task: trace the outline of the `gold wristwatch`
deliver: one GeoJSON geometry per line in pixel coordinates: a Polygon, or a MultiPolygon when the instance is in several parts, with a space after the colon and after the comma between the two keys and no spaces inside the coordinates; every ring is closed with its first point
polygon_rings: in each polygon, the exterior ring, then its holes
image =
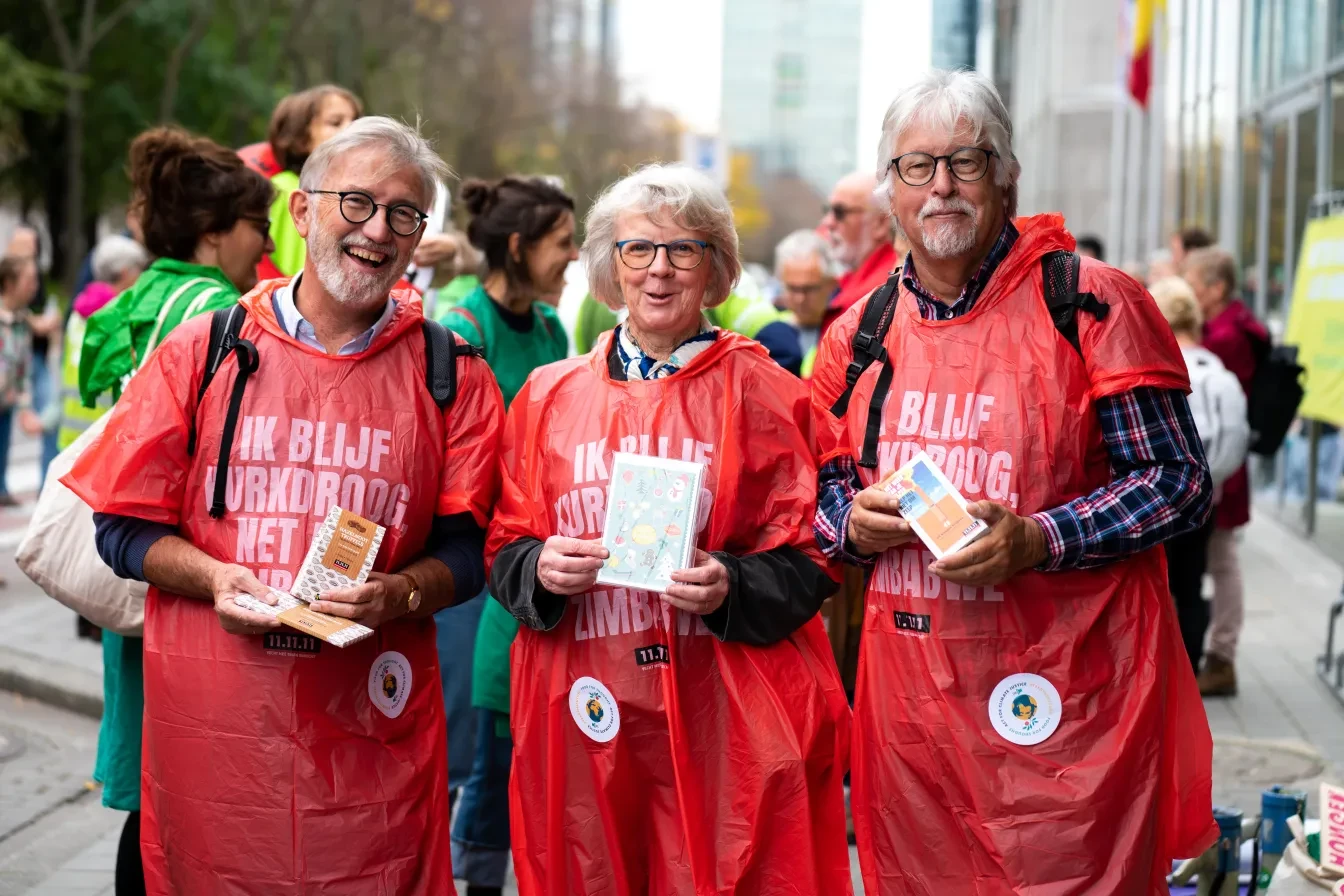
{"type": "Polygon", "coordinates": [[[417,580],[411,575],[403,572],[399,574],[408,581],[411,589],[407,599],[408,612],[413,613],[419,609],[422,597],[420,588],[417,580]]]}

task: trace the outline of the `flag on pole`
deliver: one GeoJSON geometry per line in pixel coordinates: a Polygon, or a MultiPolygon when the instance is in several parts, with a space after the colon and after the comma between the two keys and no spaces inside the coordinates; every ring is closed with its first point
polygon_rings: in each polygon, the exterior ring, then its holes
{"type": "Polygon", "coordinates": [[[1127,79],[1128,91],[1141,108],[1146,109],[1153,79],[1154,27],[1157,8],[1165,6],[1165,0],[1129,0],[1130,19],[1133,24],[1127,79]]]}

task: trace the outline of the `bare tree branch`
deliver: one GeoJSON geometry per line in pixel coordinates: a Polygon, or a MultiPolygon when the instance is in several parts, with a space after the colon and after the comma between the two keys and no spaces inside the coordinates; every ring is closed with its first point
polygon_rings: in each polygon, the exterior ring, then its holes
{"type": "Polygon", "coordinates": [[[76,47],[77,66],[81,73],[87,65],[92,47],[91,37],[94,31],[94,26],[97,0],[85,0],[82,10],[76,47]]]}
{"type": "Polygon", "coordinates": [[[160,98],[159,120],[165,122],[171,120],[182,68],[189,54],[203,38],[209,26],[215,7],[215,0],[196,0],[192,21],[181,41],[174,48],[165,69],[164,80],[160,98]]]}
{"type": "Polygon", "coordinates": [[[100,41],[138,6],[144,1],[142,0],[123,0],[122,4],[107,17],[93,32],[87,49],[91,51],[100,41]]]}
{"type": "Polygon", "coordinates": [[[62,22],[54,0],[42,0],[42,5],[63,63],[68,72],[74,72],[76,68],[76,60],[75,53],[68,34],[62,22]]]}

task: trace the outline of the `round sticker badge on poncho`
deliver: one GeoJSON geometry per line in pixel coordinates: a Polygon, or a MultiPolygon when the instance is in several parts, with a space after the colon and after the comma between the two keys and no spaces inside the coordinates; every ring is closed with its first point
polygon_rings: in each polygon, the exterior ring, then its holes
{"type": "Polygon", "coordinates": [[[1061,700],[1057,690],[1046,678],[1030,673],[1019,673],[1005,678],[994,688],[988,707],[989,718],[996,731],[1007,740],[1018,745],[1036,745],[1048,739],[1058,728],[1062,714],[1061,700]]]}
{"type": "Polygon", "coordinates": [[[389,718],[397,718],[403,711],[408,699],[412,684],[411,665],[404,654],[394,651],[387,651],[378,656],[371,667],[368,685],[369,697],[379,711],[389,718]]]}
{"type": "Polygon", "coordinates": [[[611,692],[599,681],[590,677],[581,677],[573,683],[569,696],[569,706],[575,722],[582,732],[594,741],[605,743],[613,739],[620,730],[620,718],[618,706],[611,692]]]}

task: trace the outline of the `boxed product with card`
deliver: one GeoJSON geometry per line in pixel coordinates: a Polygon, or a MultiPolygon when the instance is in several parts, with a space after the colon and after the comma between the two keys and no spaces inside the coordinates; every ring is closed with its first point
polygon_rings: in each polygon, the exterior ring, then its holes
{"type": "Polygon", "coordinates": [[[336,588],[357,586],[366,582],[385,534],[384,528],[351,512],[333,506],[314,536],[297,576],[291,593],[271,591],[278,603],[273,606],[245,594],[234,601],[246,609],[276,617],[284,624],[334,645],[344,647],[372,636],[373,630],[358,623],[312,610],[308,605],[323,593],[336,588]]]}
{"type": "Polygon", "coordinates": [[[927,454],[921,452],[889,476],[882,488],[898,497],[902,514],[925,545],[940,559],[966,546],[987,532],[989,528],[987,524],[969,514],[966,501],[927,454]]]}

